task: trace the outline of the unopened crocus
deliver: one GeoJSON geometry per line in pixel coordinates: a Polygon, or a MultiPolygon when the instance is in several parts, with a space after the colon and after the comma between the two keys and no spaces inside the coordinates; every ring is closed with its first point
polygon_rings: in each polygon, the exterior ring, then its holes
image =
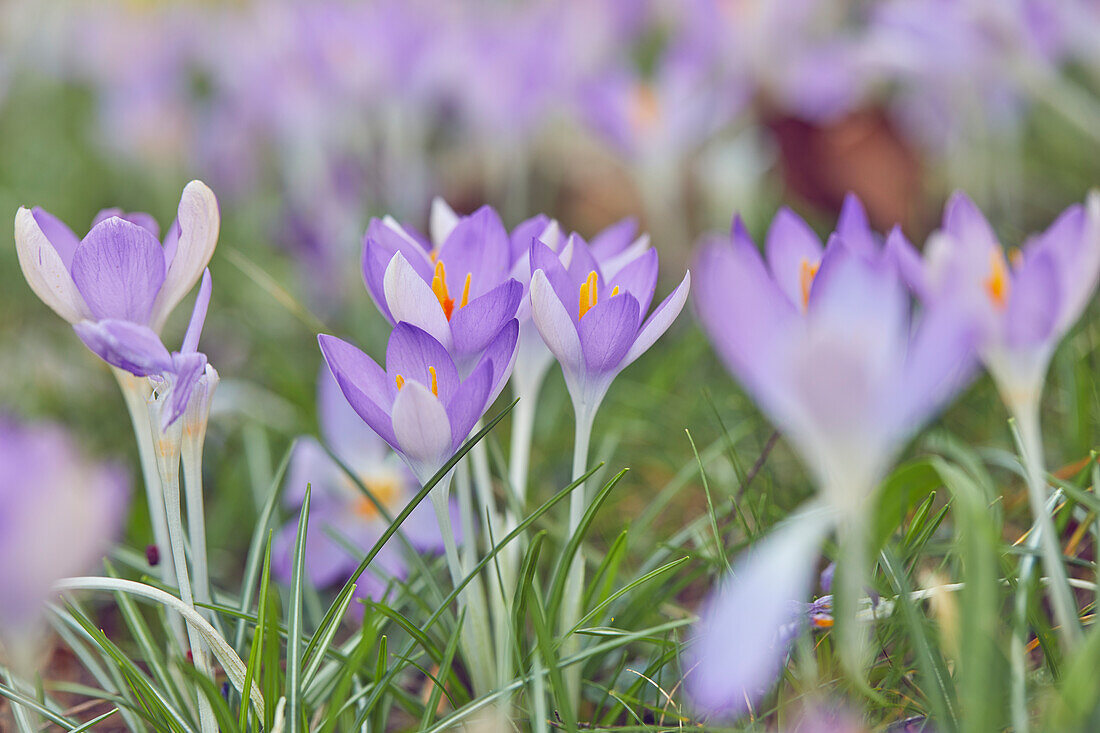
{"type": "Polygon", "coordinates": [[[475,424],[498,394],[508,376],[514,358],[518,324],[513,317],[492,335],[479,360],[465,376],[460,375],[456,362],[442,343],[426,330],[405,322],[399,323],[391,333],[388,343],[384,369],[356,347],[333,336],[319,335],[319,342],[323,355],[345,398],[363,421],[405,459],[419,481],[427,482],[467,438],[475,424]]]}
{"type": "Polygon", "coordinates": [[[779,251],[798,252],[794,244],[779,237],[804,237],[796,227],[774,224],[767,266],[738,218],[729,239],[708,242],[698,257],[695,300],[700,320],[727,367],[802,455],[821,490],[818,502],[737,561],[732,578],[706,605],[689,652],[689,691],[699,708],[717,714],[741,714],[774,680],[786,651],[779,632],[799,614],[795,602],[806,599],[822,540],[835,525],[845,554],[839,595],[842,605],[838,629],[850,639],[849,664],[860,656],[853,609],[863,581],[864,516],[867,499],[906,440],[963,386],[972,370],[976,327],[945,304],[933,300],[916,319],[894,258],[834,235],[816,265],[811,254],[778,256],[779,251]]]}
{"type": "Polygon", "coordinates": [[[61,317],[73,324],[87,320],[122,320],[145,326],[159,333],[172,310],[199,280],[213,253],[217,240],[220,219],[216,200],[209,188],[198,180],[185,186],[178,208],[178,217],[160,243],[156,223],[148,214],[123,215],[117,210],[103,211],[82,241],[61,221],[41,208],[20,208],[15,219],[15,237],[20,265],[31,289],[61,317]]]}
{"type": "MultiPolygon", "coordinates": [[[[346,472],[354,474],[391,518],[403,509],[418,491],[418,483],[399,457],[370,429],[348,403],[328,370],[319,376],[318,403],[321,436],[343,467],[314,438],[304,436],[296,445],[288,466],[284,503],[292,511],[302,504],[307,484],[312,486],[309,522],[306,544],[305,569],[312,584],[320,589],[345,580],[390,524],[373,501],[363,494],[346,472]]],[[[405,579],[409,568],[398,537],[393,537],[357,582],[356,597],[382,600],[390,578],[405,579]]],[[[412,550],[424,553],[441,553],[444,548],[442,534],[429,503],[419,504],[400,527],[412,550]]],[[[292,576],[292,559],[298,519],[291,519],[276,537],[273,549],[273,570],[286,581],[292,576]]],[[[457,522],[456,510],[452,507],[452,522],[457,522]]]]}
{"type": "Polygon", "coordinates": [[[42,424],[22,424],[9,417],[0,416],[0,555],[6,559],[0,570],[0,659],[23,672],[29,672],[40,637],[40,621],[54,581],[89,570],[103,557],[123,524],[129,491],[125,474],[115,465],[93,463],[82,458],[71,437],[58,427],[42,424]]]}

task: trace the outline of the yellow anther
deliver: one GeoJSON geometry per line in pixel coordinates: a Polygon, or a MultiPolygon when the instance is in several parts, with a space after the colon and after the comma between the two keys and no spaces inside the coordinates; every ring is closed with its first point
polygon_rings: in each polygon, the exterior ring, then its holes
{"type": "Polygon", "coordinates": [[[598,297],[597,286],[597,272],[591,271],[588,276],[585,283],[581,285],[579,293],[579,300],[578,317],[581,318],[593,307],[597,304],[598,297]]]}
{"type": "Polygon", "coordinates": [[[458,307],[461,308],[466,306],[469,301],[469,294],[472,277],[472,273],[467,273],[464,284],[462,296],[458,307]]]}
{"type": "Polygon", "coordinates": [[[428,370],[431,376],[431,390],[434,395],[438,396],[438,391],[437,374],[435,368],[429,365],[428,370]]]}
{"type": "Polygon", "coordinates": [[[449,295],[446,282],[446,274],[443,262],[438,259],[435,264],[434,273],[431,287],[433,292],[439,301],[448,320],[450,319],[454,308],[454,301],[449,295]]]}
{"type": "Polygon", "coordinates": [[[1014,247],[1009,250],[1008,259],[1013,269],[1017,269],[1022,266],[1024,258],[1021,248],[1014,247]]]}
{"type": "Polygon", "coordinates": [[[811,289],[813,282],[820,267],[820,262],[812,264],[806,259],[802,258],[800,266],[799,280],[803,311],[807,309],[811,289]]]}
{"type": "Polygon", "coordinates": [[[998,246],[990,253],[990,273],[984,284],[987,294],[994,307],[1000,310],[1006,308],[1010,287],[1008,268],[1003,251],[998,246]]]}
{"type": "Polygon", "coordinates": [[[617,286],[614,286],[611,293],[611,297],[612,297],[616,296],[619,292],[619,286],[615,285],[617,286]]]}
{"type": "MultiPolygon", "coordinates": [[[[389,478],[379,480],[360,475],[359,480],[370,491],[376,501],[388,510],[397,505],[400,497],[400,485],[396,480],[389,478]]],[[[372,500],[365,496],[360,496],[355,500],[352,509],[357,515],[365,519],[374,519],[380,516],[378,508],[372,500]]],[[[357,485],[349,487],[358,490],[357,485]]]]}
{"type": "Polygon", "coordinates": [[[402,389],[405,383],[405,380],[402,375],[397,375],[395,379],[396,384],[399,391],[402,389]]]}

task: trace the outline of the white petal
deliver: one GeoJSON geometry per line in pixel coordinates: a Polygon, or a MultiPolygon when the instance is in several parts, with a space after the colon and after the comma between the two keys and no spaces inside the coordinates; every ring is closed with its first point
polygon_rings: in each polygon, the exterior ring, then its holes
{"type": "Polygon", "coordinates": [[[458,216],[442,197],[436,196],[431,203],[429,228],[431,240],[434,247],[440,247],[460,221],[458,216]]]}
{"type": "Polygon", "coordinates": [[[410,379],[399,391],[394,402],[392,414],[394,434],[411,468],[422,482],[430,478],[450,456],[452,439],[450,424],[445,408],[438,398],[426,387],[410,379]]]}
{"type": "Polygon", "coordinates": [[[386,214],[382,220],[383,225],[392,230],[411,244],[415,245],[419,250],[423,246],[413,237],[406,230],[400,223],[390,215],[386,214]]]}
{"type": "Polygon", "coordinates": [[[450,326],[442,307],[431,288],[416,272],[399,251],[393,255],[384,275],[384,292],[387,305],[395,322],[407,322],[426,331],[450,351],[452,344],[450,326]]]}
{"type": "Polygon", "coordinates": [[[164,282],[154,304],[151,321],[154,331],[159,333],[172,310],[195,285],[210,261],[217,243],[220,224],[220,216],[217,201],[211,189],[200,181],[194,180],[187,184],[182,193],[178,208],[177,219],[180,229],[180,237],[174,257],[168,268],[164,282]]]}
{"type": "Polygon", "coordinates": [[[20,207],[15,218],[15,239],[19,263],[28,284],[40,299],[69,323],[75,323],[91,318],[91,314],[71,277],[60,256],[40,228],[30,210],[20,207]]]}
{"type": "Polygon", "coordinates": [[[531,290],[532,318],[543,340],[567,373],[578,371],[583,360],[579,335],[571,318],[542,270],[537,270],[532,277],[531,290]]]}
{"type": "Polygon", "coordinates": [[[690,270],[677,288],[658,308],[643,325],[635,341],[624,358],[622,364],[623,369],[647,351],[653,344],[670,326],[680,313],[686,301],[690,288],[690,270]]]}

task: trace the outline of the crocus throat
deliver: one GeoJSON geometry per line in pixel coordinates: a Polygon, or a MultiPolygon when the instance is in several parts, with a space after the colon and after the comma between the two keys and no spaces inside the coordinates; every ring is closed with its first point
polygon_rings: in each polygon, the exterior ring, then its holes
{"type": "Polygon", "coordinates": [[[808,308],[808,304],[811,287],[820,267],[820,262],[811,264],[807,259],[803,258],[800,264],[799,280],[802,303],[802,307],[804,311],[808,308]]]}
{"type": "MultiPolygon", "coordinates": [[[[597,289],[598,277],[596,271],[591,271],[586,280],[580,287],[579,295],[578,318],[583,318],[588,311],[597,304],[598,298],[598,287],[597,289]]],[[[619,293],[619,286],[614,286],[611,292],[611,298],[619,293]]]]}
{"type": "MultiPolygon", "coordinates": [[[[360,475],[360,483],[368,489],[379,504],[388,510],[396,505],[400,494],[400,487],[397,481],[391,478],[381,479],[360,475]]],[[[379,517],[379,512],[374,502],[365,496],[359,496],[354,500],[353,509],[355,514],[365,519],[374,519],[379,517]]],[[[357,486],[353,487],[358,490],[357,486]]]]}
{"type": "Polygon", "coordinates": [[[996,309],[1002,310],[1006,307],[1010,289],[1009,273],[1004,254],[1000,248],[995,248],[990,255],[990,273],[984,284],[988,297],[996,309]]]}
{"type": "MultiPolygon", "coordinates": [[[[438,396],[438,389],[437,374],[435,368],[429,365],[428,370],[431,376],[431,390],[434,396],[438,396]]],[[[403,376],[399,374],[394,378],[399,391],[402,389],[406,381],[403,376]]]]}
{"type": "Polygon", "coordinates": [[[630,102],[629,118],[636,131],[644,132],[653,128],[660,119],[660,101],[652,85],[645,83],[639,83],[634,87],[630,102]]]}
{"type": "MultiPolygon", "coordinates": [[[[454,299],[450,297],[446,282],[446,274],[444,265],[441,260],[435,260],[435,265],[431,288],[439,301],[448,320],[451,318],[455,305],[454,299]]],[[[461,299],[458,304],[459,308],[466,306],[469,300],[469,292],[473,273],[467,273],[461,299]]]]}

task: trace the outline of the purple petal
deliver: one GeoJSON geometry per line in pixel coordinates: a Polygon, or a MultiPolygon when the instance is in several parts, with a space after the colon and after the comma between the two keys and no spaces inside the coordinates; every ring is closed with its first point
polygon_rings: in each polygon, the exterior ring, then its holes
{"type": "Polygon", "coordinates": [[[446,406],[446,410],[450,423],[451,451],[456,450],[468,437],[474,425],[482,416],[488,405],[488,399],[493,380],[493,367],[488,361],[482,361],[459,387],[454,396],[446,406]]]}
{"type": "Polygon", "coordinates": [[[974,203],[965,193],[958,191],[952,195],[945,207],[944,222],[944,230],[951,235],[965,248],[977,248],[982,255],[990,248],[999,246],[997,238],[985,217],[974,203]]]}
{"type": "Polygon", "coordinates": [[[640,315],[638,303],[631,294],[620,294],[595,304],[581,319],[577,328],[587,370],[596,373],[610,372],[619,366],[637,336],[640,315]]]}
{"type": "Polygon", "coordinates": [[[570,307],[573,302],[579,302],[579,282],[575,285],[558,255],[546,245],[539,240],[532,243],[530,253],[532,274],[540,270],[573,321],[576,321],[575,313],[577,309],[570,307]]]}
{"type": "Polygon", "coordinates": [[[65,265],[66,269],[71,270],[73,257],[80,242],[79,238],[75,235],[69,227],[56,217],[40,207],[33,207],[32,214],[40,230],[60,257],[65,265]]]}
{"type": "MultiPolygon", "coordinates": [[[[645,253],[622,268],[610,281],[605,288],[607,296],[616,285],[621,291],[630,294],[638,301],[640,313],[644,315],[649,310],[656,286],[659,266],[657,250],[649,249],[645,253]]],[[[601,290],[600,297],[604,297],[605,293],[601,290]]]]}
{"type": "Polygon", "coordinates": [[[462,361],[465,357],[481,352],[499,332],[506,322],[514,317],[523,294],[523,288],[518,281],[510,278],[507,282],[472,300],[465,306],[454,310],[450,322],[453,339],[453,349],[457,360],[462,361]]]}
{"type": "Polygon", "coordinates": [[[319,424],[321,437],[337,456],[346,463],[351,464],[359,460],[375,463],[383,460],[388,451],[384,443],[373,430],[368,427],[346,400],[330,370],[323,366],[318,376],[318,390],[317,399],[319,424]]]}
{"type": "MultiPolygon", "coordinates": [[[[333,525],[342,519],[338,511],[311,508],[311,513],[307,520],[307,531],[304,549],[304,566],[309,582],[316,588],[322,589],[342,581],[358,564],[357,559],[329,533],[333,525]]],[[[297,540],[298,516],[293,516],[272,539],[272,571],[281,581],[290,582],[293,574],[293,555],[297,540]]]]}
{"type": "Polygon", "coordinates": [[[199,291],[196,298],[191,317],[180,352],[187,353],[196,351],[206,317],[212,290],[212,280],[208,267],[204,272],[199,291]]]}
{"type": "Polygon", "coordinates": [[[79,338],[95,353],[107,363],[141,377],[157,375],[172,368],[171,355],[155,333],[150,328],[127,321],[107,319],[96,322],[82,321],[73,326],[79,338]]]}
{"type": "Polygon", "coordinates": [[[788,651],[781,634],[783,628],[797,621],[801,604],[809,595],[819,551],[830,523],[822,512],[792,518],[736,559],[732,576],[705,604],[685,658],[687,692],[698,709],[714,715],[735,716],[745,713],[749,704],[760,700],[777,678],[788,651]]]}
{"type": "Polygon", "coordinates": [[[641,327],[635,340],[623,360],[622,367],[627,366],[632,363],[649,349],[658,338],[665,333],[680,313],[687,299],[690,289],[691,275],[688,271],[679,286],[663,300],[641,327]]]}
{"type": "Polygon", "coordinates": [[[568,262],[567,271],[569,275],[570,282],[579,284],[585,281],[591,272],[597,272],[598,281],[605,281],[602,271],[589,249],[587,244],[578,234],[572,234],[567,244],[568,251],[563,250],[562,261],[568,262]]]}
{"type": "MultiPolygon", "coordinates": [[[[301,506],[307,485],[312,485],[312,499],[311,506],[316,507],[337,501],[344,502],[346,495],[341,484],[344,480],[344,473],[324,449],[318,441],[311,437],[300,437],[294,446],[286,472],[285,486],[282,498],[284,505],[291,508],[301,506]]],[[[331,376],[325,374],[327,382],[332,382],[334,386],[333,391],[343,404],[347,404],[331,376]]],[[[348,410],[353,416],[360,429],[365,429],[364,423],[349,407],[348,410]]],[[[372,439],[378,439],[371,433],[372,439]]]]}
{"type": "Polygon", "coordinates": [[[544,235],[551,224],[551,220],[545,214],[540,214],[520,223],[512,232],[510,236],[510,256],[513,263],[527,255],[533,240],[539,239],[544,235]]]}
{"type": "Polygon", "coordinates": [[[398,393],[394,402],[392,417],[393,429],[400,450],[421,482],[428,480],[443,464],[452,453],[452,432],[447,412],[442,402],[426,387],[417,382],[408,382],[398,393]]]}
{"type": "Polygon", "coordinates": [[[110,218],[116,217],[128,221],[149,231],[151,235],[159,240],[160,236],[160,230],[159,225],[153,216],[144,212],[132,212],[128,213],[117,207],[100,210],[93,219],[91,227],[93,228],[100,223],[110,218]]]}
{"type": "Polygon", "coordinates": [[[155,299],[165,279],[163,252],[160,243],[146,230],[122,219],[114,218],[101,223],[91,230],[77,249],[73,258],[72,277],[91,312],[98,320],[118,319],[149,325],[155,299]]]}
{"type": "Polygon", "coordinates": [[[868,259],[877,257],[879,246],[878,241],[869,223],[865,209],[857,196],[852,193],[847,193],[844,199],[836,228],[836,232],[848,247],[858,254],[868,259]]]}
{"type": "Polygon", "coordinates": [[[632,217],[627,217],[607,227],[594,236],[589,245],[589,249],[594,257],[601,262],[618,254],[627,248],[635,239],[638,229],[638,221],[632,217]]]}
{"type": "MultiPolygon", "coordinates": [[[[1088,208],[1077,205],[1067,208],[1037,239],[1034,249],[1049,251],[1057,267],[1059,278],[1060,303],[1057,329],[1063,333],[1069,329],[1082,313],[1096,289],[1098,272],[1100,268],[1100,203],[1099,194],[1094,193],[1089,196],[1088,208]]],[[[1025,246],[1025,257],[1032,248],[1025,246]]]]}
{"type": "Polygon", "coordinates": [[[1005,317],[1005,340],[1012,349],[1026,347],[1049,341],[1054,333],[1060,310],[1059,278],[1054,257],[1049,251],[1041,251],[1027,258],[1012,279],[1005,317]]]}
{"type": "Polygon", "coordinates": [[[544,270],[540,269],[533,274],[531,288],[532,318],[543,340],[563,368],[574,371],[578,369],[582,360],[581,344],[576,325],[549,281],[544,270]]]}
{"type": "Polygon", "coordinates": [[[74,323],[91,318],[90,312],[74,282],[62,257],[43,232],[31,211],[21,207],[16,214],[14,234],[19,265],[30,288],[44,303],[69,323],[74,323]]]}
{"type": "Polygon", "coordinates": [[[163,412],[161,429],[165,430],[183,414],[199,379],[204,372],[207,362],[206,355],[199,353],[173,353],[172,358],[172,383],[169,394],[169,409],[163,412]]]}
{"type": "Polygon", "coordinates": [[[902,280],[917,297],[922,301],[930,297],[930,290],[927,279],[922,258],[899,227],[895,226],[888,235],[884,247],[884,256],[887,261],[893,264],[902,280]]]}
{"type": "Polygon", "coordinates": [[[510,239],[498,215],[491,207],[483,206],[472,214],[461,219],[439,249],[437,260],[444,263],[447,273],[447,286],[452,294],[462,294],[467,273],[471,275],[470,298],[477,297],[504,281],[510,269],[510,239]]]}
{"type": "Polygon", "coordinates": [[[446,315],[440,302],[426,281],[420,277],[402,254],[399,252],[394,255],[386,269],[384,279],[385,301],[395,322],[407,322],[426,331],[446,348],[452,347],[451,329],[446,315]]]}
{"type": "Polygon", "coordinates": [[[426,253],[420,245],[398,232],[379,219],[371,219],[364,239],[362,262],[364,282],[376,305],[387,319],[394,322],[387,304],[384,286],[385,271],[396,253],[400,252],[413,269],[426,282],[431,280],[432,269],[426,253]]]}
{"type": "MultiPolygon", "coordinates": [[[[402,524],[401,529],[410,543],[418,552],[427,553],[441,553],[444,549],[444,540],[434,511],[429,500],[425,499],[417,505],[402,524]]],[[[453,498],[449,503],[451,518],[451,524],[456,534],[456,542],[461,545],[462,539],[459,533],[461,526],[458,503],[453,498]]]]}
{"type": "Polygon", "coordinates": [[[495,400],[512,373],[517,355],[517,346],[520,328],[518,320],[514,319],[505,324],[486,348],[479,363],[489,363],[492,367],[492,384],[489,396],[486,401],[487,406],[495,400]]]}
{"type": "Polygon", "coordinates": [[[823,253],[821,241],[805,221],[786,208],[781,208],[777,214],[767,234],[765,249],[768,266],[776,283],[793,305],[802,306],[804,302],[804,296],[802,290],[802,273],[805,266],[816,268],[821,261],[823,253]]]}
{"type": "Polygon", "coordinates": [[[966,386],[974,374],[976,365],[975,351],[982,330],[976,320],[964,316],[949,302],[933,302],[924,308],[908,349],[902,373],[901,387],[893,392],[898,404],[893,411],[899,426],[897,439],[903,439],[943,407],[966,386]]]}
{"type": "Polygon", "coordinates": [[[393,432],[390,410],[396,391],[385,372],[372,359],[355,347],[337,338],[323,334],[318,336],[319,344],[326,362],[342,393],[356,413],[385,441],[396,448],[397,442],[393,432]]]}
{"type": "Polygon", "coordinates": [[[401,322],[392,331],[388,341],[386,356],[387,379],[396,386],[398,375],[407,382],[412,381],[418,382],[428,388],[432,388],[433,380],[430,369],[434,369],[438,398],[445,403],[451,399],[459,383],[458,371],[450,355],[444,347],[426,331],[409,323],[401,322]]]}

